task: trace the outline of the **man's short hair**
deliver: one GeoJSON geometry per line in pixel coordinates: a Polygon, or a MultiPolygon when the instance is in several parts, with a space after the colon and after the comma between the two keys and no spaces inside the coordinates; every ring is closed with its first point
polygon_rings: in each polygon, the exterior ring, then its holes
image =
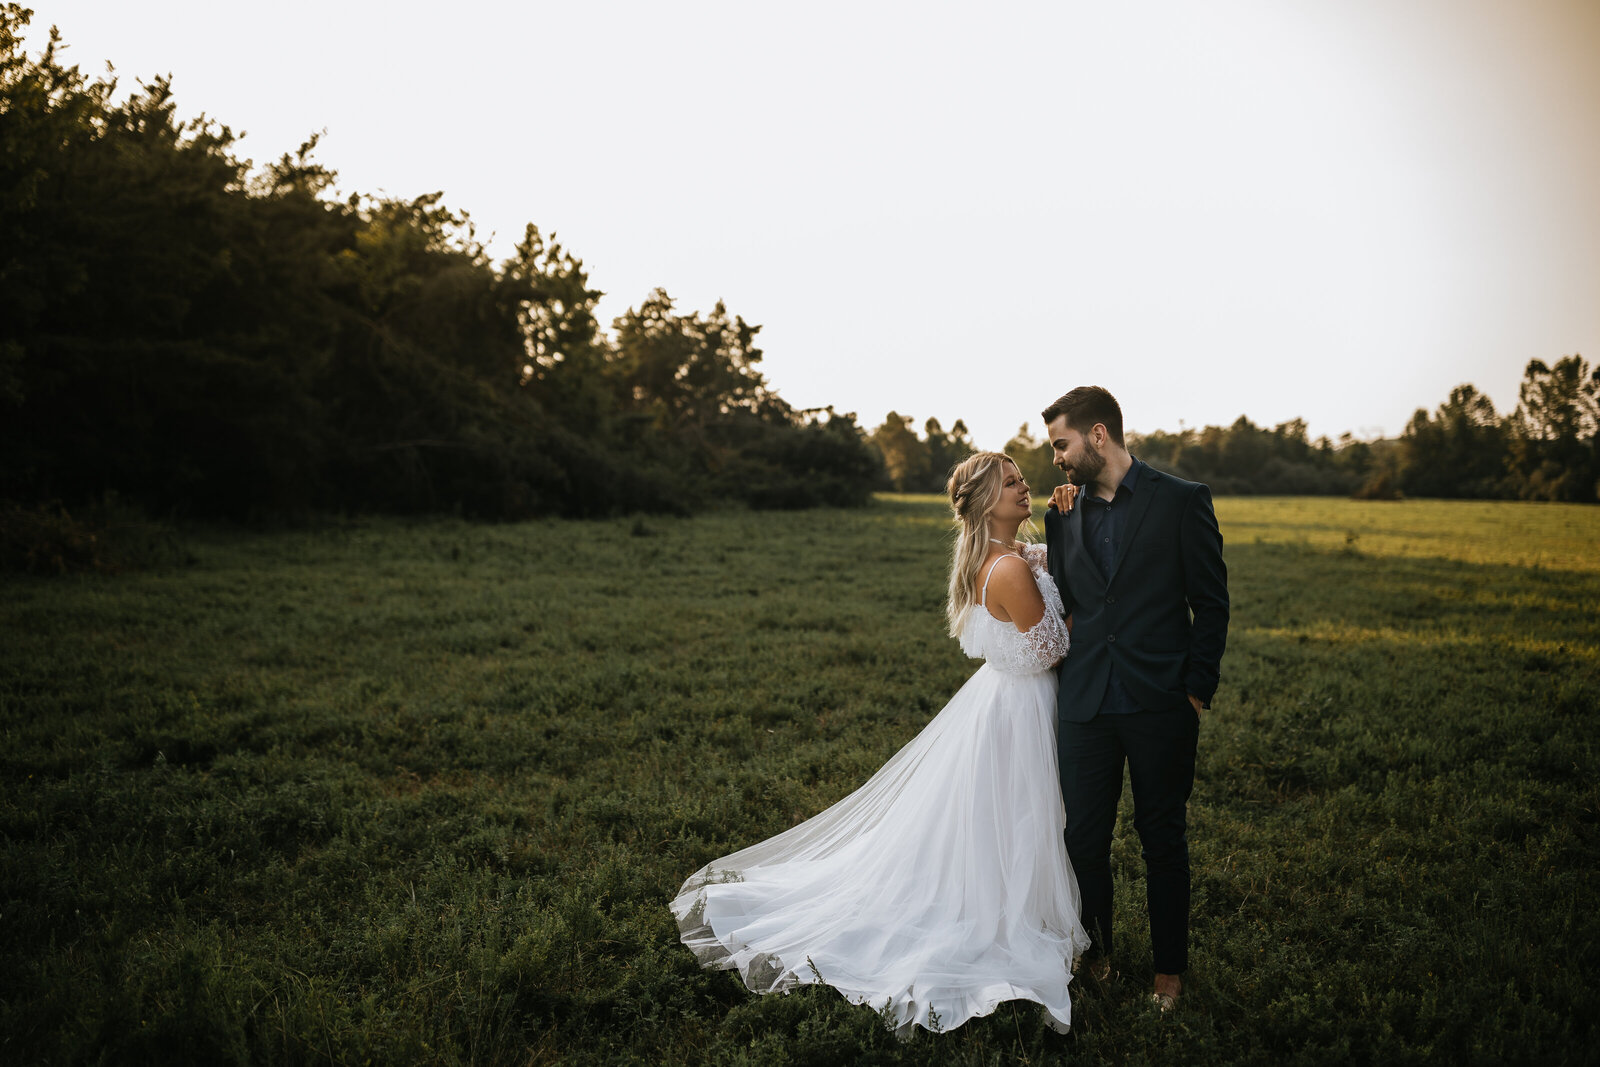
{"type": "Polygon", "coordinates": [[[1063,395],[1044,410],[1042,416],[1046,426],[1057,418],[1064,415],[1070,428],[1080,433],[1086,433],[1096,424],[1103,424],[1112,440],[1120,447],[1124,444],[1122,411],[1115,397],[1105,388],[1097,386],[1080,386],[1063,395]]]}

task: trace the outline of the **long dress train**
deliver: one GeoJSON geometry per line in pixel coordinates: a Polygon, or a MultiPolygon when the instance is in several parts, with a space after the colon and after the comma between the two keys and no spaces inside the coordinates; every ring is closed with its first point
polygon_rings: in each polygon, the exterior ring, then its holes
{"type": "Polygon", "coordinates": [[[986,661],[924,729],[857,790],[821,813],[783,833],[712,862],[690,877],[670,905],[684,941],[705,966],[736,969],[750,990],[781,993],[803,984],[824,982],[854,1001],[888,1013],[902,1037],[918,1024],[932,1030],[950,1030],[1008,1000],[1027,999],[1043,1005],[1051,1025],[1064,1033],[1070,1024],[1070,968],[1090,942],[1080,922],[1079,893],[1063,844],[1064,816],[1056,765],[1056,662],[1069,648],[1059,594],[1045,571],[1043,546],[1029,546],[1025,558],[1046,602],[1044,617],[1026,634],[989,614],[985,602],[971,608],[959,634],[964,652],[986,661]]]}

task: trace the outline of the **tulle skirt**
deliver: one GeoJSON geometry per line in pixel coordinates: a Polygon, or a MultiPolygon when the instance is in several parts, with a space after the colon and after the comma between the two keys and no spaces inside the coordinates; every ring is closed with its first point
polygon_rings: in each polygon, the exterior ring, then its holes
{"type": "Polygon", "coordinates": [[[801,984],[826,983],[853,1001],[887,1012],[902,1037],[917,1024],[931,1030],[950,1030],[1010,999],[1041,1003],[1052,1026],[1064,1033],[1070,1023],[1070,968],[1089,943],[1080,921],[1079,893],[1063,844],[1064,815],[1056,768],[1056,680],[1054,672],[1009,675],[984,664],[922,732],[856,791],[816,816],[779,835],[712,862],[689,878],[671,904],[683,941],[707,967],[734,969],[756,993],[785,992],[801,984]]]}

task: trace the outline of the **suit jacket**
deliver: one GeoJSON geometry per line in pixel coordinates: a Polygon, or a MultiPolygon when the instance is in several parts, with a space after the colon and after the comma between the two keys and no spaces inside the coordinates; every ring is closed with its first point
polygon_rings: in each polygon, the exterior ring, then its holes
{"type": "Polygon", "coordinates": [[[1208,487],[1144,467],[1121,531],[1111,574],[1105,574],[1083,543],[1083,505],[1064,516],[1051,508],[1045,515],[1049,571],[1074,622],[1070,652],[1059,667],[1058,714],[1068,721],[1087,721],[1097,715],[1113,668],[1141,708],[1155,712],[1187,708],[1189,693],[1208,704],[1217,689],[1229,615],[1223,545],[1208,487]]]}

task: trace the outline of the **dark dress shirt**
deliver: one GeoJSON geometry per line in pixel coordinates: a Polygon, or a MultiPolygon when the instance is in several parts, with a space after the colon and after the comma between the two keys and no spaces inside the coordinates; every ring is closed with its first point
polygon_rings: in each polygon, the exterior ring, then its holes
{"type": "MultiPolygon", "coordinates": [[[[1116,558],[1119,539],[1123,532],[1135,489],[1144,464],[1135,459],[1109,501],[1092,496],[1093,488],[1087,485],[1078,505],[1083,507],[1082,528],[1085,546],[1097,562],[1103,576],[1110,576],[1116,558]]],[[[1113,665],[1110,672],[1109,682],[1099,710],[1099,714],[1125,714],[1143,711],[1126,688],[1113,665]]]]}

